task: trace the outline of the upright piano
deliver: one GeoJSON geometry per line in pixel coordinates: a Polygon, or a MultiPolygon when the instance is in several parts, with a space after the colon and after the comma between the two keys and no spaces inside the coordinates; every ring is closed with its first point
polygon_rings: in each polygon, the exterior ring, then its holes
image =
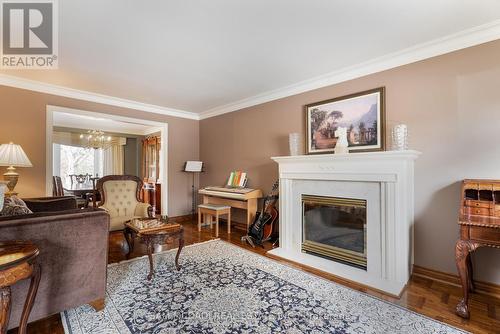
{"type": "Polygon", "coordinates": [[[218,204],[227,205],[236,208],[242,209],[247,211],[247,229],[253,221],[256,215],[258,204],[258,199],[263,197],[261,190],[248,188],[231,188],[211,186],[199,190],[199,194],[203,195],[203,204],[218,204]]]}

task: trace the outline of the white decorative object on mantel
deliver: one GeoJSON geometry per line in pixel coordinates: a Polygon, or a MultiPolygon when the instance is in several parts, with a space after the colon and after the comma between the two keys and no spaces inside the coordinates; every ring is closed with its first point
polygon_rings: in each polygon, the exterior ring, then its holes
{"type": "Polygon", "coordinates": [[[290,155],[293,156],[299,155],[301,154],[300,150],[302,141],[300,133],[290,133],[289,136],[289,143],[290,155]]]}
{"type": "Polygon", "coordinates": [[[406,125],[404,124],[396,124],[392,130],[391,136],[392,138],[392,150],[397,150],[395,151],[404,150],[408,150],[408,129],[406,125]]]}
{"type": "Polygon", "coordinates": [[[334,150],[335,154],[345,154],[349,153],[348,147],[347,132],[347,128],[343,127],[338,127],[336,131],[335,130],[335,135],[338,139],[335,146],[334,150]]]}
{"type": "Polygon", "coordinates": [[[409,280],[413,263],[414,183],[414,162],[421,152],[409,150],[405,151],[393,151],[360,153],[345,155],[309,155],[271,158],[279,164],[280,190],[280,247],[268,252],[273,255],[357,282],[383,291],[393,295],[399,295],[409,280]],[[367,270],[361,269],[338,262],[302,252],[302,205],[301,198],[302,194],[363,199],[367,201],[367,270]]]}
{"type": "Polygon", "coordinates": [[[4,203],[4,195],[7,190],[7,183],[9,182],[4,181],[0,181],[0,212],[2,211],[4,203]]]}

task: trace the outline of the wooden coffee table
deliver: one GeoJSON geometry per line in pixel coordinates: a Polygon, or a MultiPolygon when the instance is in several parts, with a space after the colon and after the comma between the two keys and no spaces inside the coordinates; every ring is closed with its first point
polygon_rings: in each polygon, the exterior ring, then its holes
{"type": "Polygon", "coordinates": [[[184,242],[183,227],[179,224],[164,222],[154,218],[140,218],[125,223],[124,235],[129,248],[127,259],[133,251],[134,245],[134,241],[137,237],[142,243],[146,245],[150,267],[150,271],[147,277],[148,281],[152,279],[154,275],[154,270],[152,254],[153,254],[155,245],[163,245],[171,241],[178,240],[179,245],[175,259],[175,265],[178,272],[181,268],[178,262],[181,251],[184,246],[184,242]]]}
{"type": "Polygon", "coordinates": [[[31,311],[38,288],[41,276],[41,272],[40,265],[35,261],[39,254],[38,248],[33,244],[29,242],[19,241],[13,241],[11,242],[0,242],[0,333],[3,334],[7,331],[10,314],[11,300],[11,291],[10,287],[19,281],[26,279],[31,278],[31,282],[22,313],[19,329],[19,334],[25,334],[29,315],[31,311]]]}

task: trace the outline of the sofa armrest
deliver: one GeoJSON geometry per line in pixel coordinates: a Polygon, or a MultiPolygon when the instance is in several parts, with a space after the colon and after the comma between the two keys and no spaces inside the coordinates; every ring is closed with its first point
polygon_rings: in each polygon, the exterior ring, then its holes
{"type": "Polygon", "coordinates": [[[78,208],[76,198],[73,196],[63,196],[59,197],[51,197],[31,198],[23,199],[27,206],[31,211],[35,213],[42,212],[56,212],[60,211],[73,210],[78,208]]]}
{"type": "MultiPolygon", "coordinates": [[[[0,222],[0,241],[15,240],[29,240],[39,247],[40,254],[37,260],[42,268],[41,281],[30,317],[30,322],[97,300],[105,298],[109,226],[109,215],[102,210],[87,209],[64,212],[58,214],[42,215],[38,214],[31,218],[27,217],[0,222]]],[[[19,322],[30,280],[24,280],[12,286],[12,310],[9,327],[16,327],[19,322]]]]}

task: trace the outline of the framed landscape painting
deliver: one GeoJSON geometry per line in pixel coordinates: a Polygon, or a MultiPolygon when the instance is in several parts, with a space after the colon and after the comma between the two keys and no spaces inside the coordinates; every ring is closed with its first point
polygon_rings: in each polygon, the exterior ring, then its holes
{"type": "Polygon", "coordinates": [[[371,151],[385,150],[385,88],[379,88],[350,95],[311,104],[305,106],[306,122],[306,154],[327,153],[333,153],[337,140],[335,133],[338,127],[345,127],[347,131],[348,148],[350,152],[371,151]]]}

